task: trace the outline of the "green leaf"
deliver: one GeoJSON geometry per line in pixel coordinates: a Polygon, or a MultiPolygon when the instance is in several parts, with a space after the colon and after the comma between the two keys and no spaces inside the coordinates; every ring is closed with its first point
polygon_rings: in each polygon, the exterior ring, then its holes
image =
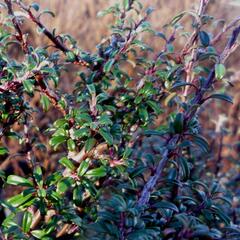
{"type": "Polygon", "coordinates": [[[26,211],[23,216],[22,222],[22,226],[23,232],[28,233],[30,229],[32,223],[33,217],[32,213],[28,211],[26,211]]]}
{"type": "Polygon", "coordinates": [[[74,151],[76,147],[76,146],[75,142],[71,139],[68,139],[67,144],[69,152],[70,151],[74,151]]]}
{"type": "Polygon", "coordinates": [[[55,136],[51,138],[49,142],[50,145],[54,147],[54,150],[56,150],[58,146],[66,141],[67,137],[65,136],[55,136]]]}
{"type": "Polygon", "coordinates": [[[99,124],[107,126],[108,125],[112,125],[113,123],[108,115],[104,114],[105,115],[101,115],[98,121],[99,123],[99,124]]]}
{"type": "Polygon", "coordinates": [[[181,133],[183,132],[184,122],[184,117],[182,113],[177,113],[177,114],[174,121],[173,126],[176,133],[181,133]]]}
{"type": "Polygon", "coordinates": [[[43,177],[42,170],[40,166],[37,166],[34,170],[33,175],[35,180],[38,185],[38,186],[42,187],[43,185],[43,177]]]}
{"type": "Polygon", "coordinates": [[[7,179],[7,183],[12,185],[21,186],[33,187],[33,183],[29,180],[25,178],[15,175],[9,175],[7,179]]]}
{"type": "Polygon", "coordinates": [[[187,12],[183,12],[179,14],[174,17],[170,23],[172,25],[174,25],[179,22],[186,13],[187,12]]]}
{"type": "Polygon", "coordinates": [[[0,169],[0,180],[1,178],[4,182],[6,178],[6,175],[4,171],[0,169]]]}
{"type": "Polygon", "coordinates": [[[128,10],[130,6],[130,0],[123,0],[123,6],[125,10],[128,10]]]}
{"type": "Polygon", "coordinates": [[[47,14],[51,16],[51,17],[55,17],[55,14],[51,11],[47,9],[43,11],[39,14],[42,16],[43,14],[47,14]]]}
{"type": "Polygon", "coordinates": [[[148,121],[149,117],[147,109],[144,107],[140,107],[138,111],[139,116],[142,122],[146,123],[148,121]]]}
{"type": "Polygon", "coordinates": [[[67,58],[67,61],[72,62],[74,62],[76,60],[76,56],[75,55],[72,51],[68,51],[66,54],[67,58]]]}
{"type": "Polygon", "coordinates": [[[60,181],[57,183],[57,192],[60,193],[60,194],[65,192],[70,189],[73,183],[73,179],[72,179],[68,177],[67,177],[65,178],[64,178],[60,181]]]}
{"type": "Polygon", "coordinates": [[[32,80],[27,80],[29,79],[25,80],[24,79],[23,84],[24,88],[26,92],[31,93],[33,92],[34,88],[34,84],[32,80]]]}
{"type": "Polygon", "coordinates": [[[94,84],[87,84],[87,86],[88,90],[91,95],[96,95],[96,91],[95,86],[94,84]]]}
{"type": "Polygon", "coordinates": [[[178,213],[179,211],[176,205],[170,202],[163,200],[162,201],[157,203],[153,205],[155,208],[164,208],[172,210],[178,213]]]}
{"type": "Polygon", "coordinates": [[[50,106],[50,101],[48,97],[44,95],[41,95],[41,97],[40,102],[44,111],[48,111],[50,106]]]}
{"type": "Polygon", "coordinates": [[[14,207],[18,207],[26,203],[27,202],[31,201],[33,198],[32,194],[29,194],[25,196],[21,193],[21,194],[14,195],[14,196],[7,200],[8,203],[14,207]]]}
{"type": "Polygon", "coordinates": [[[99,132],[100,134],[109,145],[112,145],[113,143],[113,138],[109,131],[105,129],[101,128],[100,130],[99,128],[99,132]]]}
{"type": "Polygon", "coordinates": [[[178,160],[180,166],[182,171],[182,175],[184,179],[188,179],[188,178],[190,175],[190,171],[188,163],[186,158],[182,157],[179,157],[178,160]]]}
{"type": "Polygon", "coordinates": [[[133,151],[134,150],[128,147],[127,146],[123,154],[123,159],[128,159],[132,153],[133,151]]]}
{"type": "Polygon", "coordinates": [[[115,63],[115,59],[112,59],[108,60],[104,66],[103,71],[106,73],[110,72],[111,69],[114,63],[115,63]]]}
{"type": "Polygon", "coordinates": [[[61,164],[72,171],[74,171],[75,167],[71,160],[70,160],[66,157],[64,157],[60,159],[59,162],[61,164]]]}
{"type": "Polygon", "coordinates": [[[36,10],[34,11],[39,11],[40,7],[39,8],[39,4],[35,3],[32,3],[30,6],[36,10]]]}
{"type": "Polygon", "coordinates": [[[57,128],[63,127],[64,125],[68,123],[69,122],[65,119],[59,119],[54,122],[54,126],[57,128]]]}
{"type": "Polygon", "coordinates": [[[154,10],[154,8],[150,7],[148,7],[145,12],[146,12],[147,15],[150,15],[154,10]]]}
{"type": "Polygon", "coordinates": [[[95,138],[91,138],[87,139],[87,141],[85,143],[85,148],[88,153],[95,145],[96,143],[97,142],[95,138]]]}
{"type": "Polygon", "coordinates": [[[46,234],[44,230],[35,230],[31,231],[31,233],[35,238],[39,239],[43,239],[46,234]]]}
{"type": "Polygon", "coordinates": [[[77,171],[78,176],[83,176],[86,172],[87,171],[89,166],[89,162],[86,160],[85,160],[82,162],[81,163],[77,171]]]}
{"type": "Polygon", "coordinates": [[[209,145],[207,141],[203,136],[197,135],[191,135],[193,136],[193,140],[192,140],[194,144],[198,145],[203,151],[203,152],[207,152],[205,153],[209,152],[209,145]]]}
{"type": "Polygon", "coordinates": [[[219,80],[221,80],[224,76],[226,72],[226,69],[224,65],[222,64],[216,64],[215,67],[215,77],[219,80]]]}
{"type": "Polygon", "coordinates": [[[226,101],[233,104],[233,100],[231,96],[224,94],[212,94],[212,95],[207,98],[207,99],[214,98],[226,101]]]}
{"type": "Polygon", "coordinates": [[[40,198],[45,198],[47,194],[45,189],[40,188],[40,189],[37,190],[37,193],[40,198]]]}
{"type": "Polygon", "coordinates": [[[157,103],[157,102],[150,100],[148,100],[147,103],[152,109],[156,114],[159,114],[163,112],[163,111],[157,103]]]}
{"type": "Polygon", "coordinates": [[[188,85],[191,86],[195,86],[193,84],[185,82],[177,82],[179,83],[175,83],[171,88],[170,91],[174,91],[179,88],[184,87],[188,85]]]}
{"type": "Polygon", "coordinates": [[[227,216],[223,210],[214,205],[212,205],[210,209],[211,209],[212,212],[215,212],[213,213],[219,217],[219,219],[220,219],[227,225],[229,225],[231,221],[231,218],[227,216]]]}
{"type": "Polygon", "coordinates": [[[82,186],[78,186],[74,189],[73,194],[73,198],[74,202],[76,205],[80,205],[82,203],[84,191],[82,186]]]}
{"type": "Polygon", "coordinates": [[[85,176],[90,177],[102,177],[106,176],[106,171],[105,167],[101,166],[101,167],[93,169],[90,170],[86,172],[85,176]]]}
{"type": "Polygon", "coordinates": [[[199,33],[199,37],[202,45],[205,47],[209,46],[210,42],[210,39],[208,33],[204,31],[200,31],[199,33]]]}
{"type": "Polygon", "coordinates": [[[88,138],[89,133],[89,129],[87,128],[79,128],[81,129],[74,130],[74,136],[77,138],[81,138],[87,136],[88,138]]]}
{"type": "Polygon", "coordinates": [[[8,154],[8,149],[5,147],[0,147],[0,155],[3,155],[8,154]]]}

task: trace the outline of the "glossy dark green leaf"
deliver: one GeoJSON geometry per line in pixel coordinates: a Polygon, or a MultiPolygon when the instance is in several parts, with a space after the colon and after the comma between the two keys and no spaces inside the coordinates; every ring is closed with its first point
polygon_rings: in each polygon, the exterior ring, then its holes
{"type": "Polygon", "coordinates": [[[177,133],[181,133],[183,132],[184,124],[184,118],[183,113],[177,113],[176,117],[175,117],[173,125],[174,127],[175,132],[177,133]]]}
{"type": "Polygon", "coordinates": [[[34,170],[33,175],[35,180],[38,185],[38,186],[43,187],[43,177],[42,168],[40,166],[36,166],[34,170]]]}
{"type": "Polygon", "coordinates": [[[219,94],[221,93],[217,94],[214,94],[210,95],[207,99],[213,98],[222,100],[233,104],[233,100],[231,96],[224,94],[219,94]]]}
{"type": "Polygon", "coordinates": [[[164,208],[169,209],[173,211],[178,213],[179,211],[179,210],[176,205],[170,202],[163,200],[159,202],[158,202],[152,206],[156,207],[154,208],[164,208]]]}
{"type": "Polygon", "coordinates": [[[184,179],[188,179],[190,174],[190,169],[186,158],[182,157],[179,157],[178,160],[179,164],[181,168],[183,177],[184,179]]]}
{"type": "Polygon", "coordinates": [[[72,51],[68,51],[66,54],[67,58],[68,61],[72,62],[76,60],[76,56],[75,55],[72,51]]]}
{"type": "Polygon", "coordinates": [[[88,141],[85,142],[85,148],[87,152],[91,151],[93,147],[94,147],[96,143],[96,139],[94,138],[90,138],[86,140],[88,141]]]}
{"type": "Polygon", "coordinates": [[[22,228],[25,233],[28,233],[30,229],[33,219],[33,216],[31,212],[27,211],[26,211],[23,216],[22,223],[22,228]]]}
{"type": "Polygon", "coordinates": [[[83,176],[87,171],[89,167],[89,162],[85,160],[86,161],[82,161],[77,171],[78,175],[79,176],[83,176]]]}
{"type": "Polygon", "coordinates": [[[41,97],[40,102],[44,111],[48,111],[50,106],[50,101],[47,96],[43,95],[41,95],[41,97]]]}
{"type": "Polygon", "coordinates": [[[214,212],[213,213],[217,216],[227,225],[229,225],[231,221],[231,218],[228,216],[226,214],[223,210],[224,209],[221,209],[216,206],[211,206],[210,210],[214,212]]]}
{"type": "Polygon", "coordinates": [[[33,183],[29,180],[25,178],[15,175],[9,175],[7,179],[7,183],[13,185],[19,186],[23,186],[32,187],[33,185],[33,183]]]}
{"type": "Polygon", "coordinates": [[[72,171],[76,168],[75,167],[71,160],[66,157],[64,157],[60,159],[59,162],[61,164],[67,168],[72,171]]]}
{"type": "Polygon", "coordinates": [[[210,42],[210,38],[207,32],[203,31],[200,31],[199,33],[199,37],[202,45],[205,47],[209,46],[210,42]]]}
{"type": "Polygon", "coordinates": [[[109,145],[112,145],[113,143],[113,138],[110,132],[106,129],[101,128],[100,130],[99,128],[99,132],[100,134],[109,145]]]}
{"type": "Polygon", "coordinates": [[[30,6],[36,10],[34,11],[39,11],[40,7],[39,4],[35,3],[32,3],[30,6]]]}
{"type": "Polygon", "coordinates": [[[195,144],[201,148],[204,152],[208,152],[209,150],[209,145],[207,141],[203,136],[197,135],[193,135],[193,140],[192,140],[194,144],[195,144]]]}
{"type": "Polygon", "coordinates": [[[26,92],[31,93],[34,91],[34,82],[31,80],[24,80],[23,83],[24,88],[26,92]]]}
{"type": "Polygon", "coordinates": [[[81,129],[74,130],[74,136],[77,138],[81,138],[89,135],[89,129],[87,128],[79,128],[81,129]]]}
{"type": "Polygon", "coordinates": [[[71,188],[73,183],[73,179],[72,179],[68,177],[67,177],[65,178],[64,178],[60,181],[57,183],[57,192],[60,193],[60,194],[65,192],[71,188]]]}
{"type": "Polygon", "coordinates": [[[106,168],[102,166],[102,167],[97,168],[93,169],[90,170],[86,172],[85,176],[90,177],[102,177],[106,176],[106,168]]]}
{"type": "Polygon", "coordinates": [[[31,233],[35,238],[40,239],[44,239],[44,237],[46,234],[44,230],[32,230],[31,233]]]}
{"type": "Polygon", "coordinates": [[[112,67],[115,62],[115,60],[113,59],[109,59],[111,60],[108,60],[104,66],[104,69],[103,69],[105,73],[111,72],[110,71],[112,67]]]}
{"type": "Polygon", "coordinates": [[[18,207],[22,205],[28,203],[26,202],[30,202],[30,205],[33,198],[33,196],[34,195],[30,194],[24,196],[22,193],[20,194],[15,195],[7,200],[7,204],[8,203],[14,207],[18,207]]]}
{"type": "Polygon", "coordinates": [[[50,139],[49,144],[55,148],[53,149],[57,149],[58,146],[66,141],[67,137],[66,136],[62,136],[58,135],[60,136],[55,136],[50,139]]]}
{"type": "Polygon", "coordinates": [[[95,95],[96,93],[95,85],[93,84],[88,84],[87,86],[88,90],[91,95],[95,95]]]}
{"type": "Polygon", "coordinates": [[[149,117],[149,115],[147,109],[144,107],[140,107],[138,111],[139,116],[142,122],[144,122],[144,123],[148,121],[149,117]]]}

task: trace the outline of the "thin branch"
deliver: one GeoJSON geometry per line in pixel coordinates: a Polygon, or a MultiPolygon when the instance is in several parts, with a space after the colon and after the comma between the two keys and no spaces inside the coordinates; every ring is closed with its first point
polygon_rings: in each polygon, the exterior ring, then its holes
{"type": "MultiPolygon", "coordinates": [[[[27,13],[30,19],[33,22],[38,26],[49,40],[54,43],[55,47],[60,50],[65,54],[68,52],[72,52],[59,38],[55,36],[48,30],[46,26],[42,24],[38,18],[33,14],[30,8],[24,5],[21,1],[17,1],[17,3],[20,7],[22,9],[27,13]]],[[[75,57],[75,64],[78,64],[85,67],[89,67],[89,63],[88,63],[82,59],[81,58],[80,56],[73,53],[75,57]]],[[[10,0],[6,0],[8,1],[10,0]]]]}
{"type": "MultiPolygon", "coordinates": [[[[167,146],[168,144],[172,144],[177,145],[180,139],[179,138],[177,134],[170,139],[165,147],[166,147],[162,155],[162,157],[156,169],[156,171],[154,175],[149,178],[147,182],[142,189],[140,197],[137,203],[138,206],[141,207],[145,206],[148,204],[150,197],[151,194],[162,175],[165,168],[167,164],[169,155],[173,153],[176,149],[172,150],[168,150],[167,146]]],[[[196,105],[200,104],[204,95],[212,85],[215,78],[215,72],[214,67],[209,74],[209,75],[202,89],[200,90],[192,101],[192,105],[196,105]]],[[[230,56],[229,55],[228,53],[232,51],[233,46],[235,46],[237,39],[237,38],[240,33],[240,26],[233,30],[231,37],[228,42],[223,52],[220,57],[220,60],[222,57],[225,61],[227,59],[222,55],[226,56],[230,56]]],[[[198,109],[199,107],[193,111],[191,110],[184,112],[184,120],[185,124],[183,125],[187,125],[191,120],[198,109]]]]}
{"type": "Polygon", "coordinates": [[[146,205],[149,201],[151,193],[155,187],[158,181],[161,177],[164,169],[168,161],[168,157],[169,151],[170,150],[166,149],[163,154],[162,158],[157,166],[155,174],[149,178],[143,189],[141,193],[141,195],[137,203],[138,206],[140,207],[146,205]]]}
{"type": "Polygon", "coordinates": [[[183,46],[182,54],[180,55],[184,56],[188,54],[189,53],[189,49],[193,46],[195,41],[196,41],[198,34],[199,31],[201,26],[201,17],[204,13],[209,2],[209,0],[201,0],[200,3],[199,8],[197,13],[199,18],[197,21],[198,26],[192,34],[188,41],[186,43],[184,47],[183,46]]]}
{"type": "Polygon", "coordinates": [[[221,32],[220,32],[212,39],[211,44],[212,45],[214,45],[221,40],[223,35],[232,28],[237,25],[240,20],[240,16],[234,20],[229,24],[223,28],[221,32]]]}
{"type": "MultiPolygon", "coordinates": [[[[199,31],[200,31],[202,24],[201,18],[204,13],[209,2],[209,0],[201,0],[200,3],[199,8],[197,13],[199,18],[197,24],[197,26],[195,30],[189,40],[184,47],[182,52],[182,56],[186,55],[189,53],[190,55],[189,51],[193,51],[191,53],[191,60],[185,65],[186,77],[186,83],[191,83],[193,78],[193,73],[192,69],[193,69],[197,54],[197,48],[193,47],[191,46],[193,46],[197,43],[199,31]]],[[[183,96],[186,98],[188,94],[189,89],[189,85],[187,85],[184,89],[183,96]]]]}
{"type": "Polygon", "coordinates": [[[8,10],[8,13],[11,17],[12,15],[12,22],[15,29],[17,33],[16,38],[17,40],[21,42],[22,50],[23,48],[24,53],[29,53],[27,41],[26,40],[19,24],[17,18],[14,13],[12,6],[12,4],[11,0],[4,0],[7,6],[8,10]]]}

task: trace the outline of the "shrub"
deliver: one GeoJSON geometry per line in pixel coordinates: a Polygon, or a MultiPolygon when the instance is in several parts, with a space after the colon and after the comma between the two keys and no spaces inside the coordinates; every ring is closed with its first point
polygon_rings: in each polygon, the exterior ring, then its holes
{"type": "Polygon", "coordinates": [[[210,146],[203,135],[199,120],[199,111],[207,100],[215,99],[232,103],[232,98],[224,93],[226,69],[224,63],[237,46],[237,39],[240,32],[238,21],[232,22],[216,35],[207,31],[207,26],[214,22],[214,18],[206,14],[207,0],[201,0],[198,12],[191,11],[179,13],[166,27],[168,34],[154,31],[148,21],[152,8],[143,9],[141,2],[134,0],[125,0],[99,13],[99,15],[113,14],[115,22],[111,27],[112,34],[99,44],[96,52],[89,53],[79,47],[76,40],[67,34],[57,34],[42,24],[41,19],[46,14],[55,15],[49,11],[41,11],[39,5],[34,3],[27,7],[22,0],[15,1],[5,0],[2,4],[4,18],[0,31],[0,59],[1,91],[0,116],[2,145],[0,149],[0,153],[7,161],[15,156],[8,147],[9,139],[15,139],[21,146],[21,151],[31,171],[20,176],[1,172],[4,189],[13,189],[17,193],[7,199],[2,199],[1,206],[7,214],[2,223],[0,236],[4,239],[52,239],[56,238],[83,239],[150,239],[238,239],[240,230],[231,219],[231,198],[217,180],[213,180],[211,173],[207,172],[204,179],[200,178],[198,161],[200,157],[206,156],[210,146]],[[50,46],[32,46],[22,25],[27,20],[34,23],[38,31],[52,42],[50,46]],[[42,160],[36,157],[36,151],[50,152],[50,146],[58,155],[60,164],[51,172],[44,169],[42,160]],[[67,68],[76,71],[76,84],[72,93],[61,92],[58,85],[63,73],[67,68]],[[54,122],[44,129],[34,125],[33,118],[41,111],[54,111],[49,108],[53,107],[62,115],[56,114],[54,122]],[[158,53],[142,40],[146,37],[158,37],[162,50],[158,53]],[[193,32],[186,32],[181,24],[182,17],[191,14],[193,32]],[[228,31],[232,31],[222,51],[216,49],[216,45],[228,31]],[[187,39],[183,49],[174,49],[174,43],[183,36],[187,39]],[[16,56],[10,51],[16,44],[21,47],[22,55],[16,56]],[[41,107],[31,101],[34,96],[40,96],[39,102],[41,107]],[[49,137],[49,144],[45,144],[40,136],[49,137]],[[155,121],[157,117],[162,119],[162,123],[159,127],[155,121]]]}

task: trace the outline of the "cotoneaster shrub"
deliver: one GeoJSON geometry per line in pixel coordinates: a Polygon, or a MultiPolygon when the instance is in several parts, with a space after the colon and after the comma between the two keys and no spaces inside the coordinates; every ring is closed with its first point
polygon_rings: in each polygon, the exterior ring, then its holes
{"type": "Polygon", "coordinates": [[[97,45],[97,50],[90,53],[82,50],[74,39],[66,34],[57,35],[56,30],[50,31],[41,21],[45,14],[55,15],[51,12],[40,10],[40,6],[35,3],[28,6],[22,0],[6,0],[1,2],[2,20],[0,31],[0,90],[1,156],[7,160],[16,156],[8,150],[9,139],[16,139],[22,147],[21,152],[31,171],[22,176],[10,175],[1,170],[1,175],[4,190],[9,189],[11,185],[15,186],[13,195],[9,198],[2,198],[1,205],[6,217],[2,221],[0,234],[2,239],[118,239],[122,240],[185,239],[239,239],[240,230],[231,219],[231,199],[226,191],[209,172],[204,179],[199,178],[199,159],[208,158],[209,145],[203,134],[198,119],[205,102],[215,99],[229,105],[233,99],[224,92],[227,81],[224,77],[226,72],[225,61],[238,46],[237,40],[240,30],[237,19],[225,27],[216,36],[206,30],[215,19],[205,13],[209,0],[201,0],[198,11],[181,12],[166,27],[168,34],[153,31],[148,20],[153,8],[144,9],[138,0],[123,0],[98,15],[113,14],[115,21],[111,28],[112,34],[97,45]],[[56,114],[55,120],[48,129],[42,130],[33,124],[33,117],[41,110],[30,101],[35,95],[40,95],[39,102],[43,110],[48,111],[52,105],[61,115],[56,114]],[[36,151],[49,152],[49,146],[59,154],[59,164],[53,172],[45,171],[42,161],[35,156],[36,151]],[[50,46],[35,46],[24,31],[23,24],[26,20],[34,23],[37,31],[51,41],[50,46]],[[63,92],[57,87],[65,70],[76,69],[76,84],[71,94],[63,92]],[[145,35],[149,38],[158,37],[162,51],[157,52],[143,41],[145,35]],[[181,19],[191,14],[193,32],[186,32],[181,24],[181,19]],[[174,44],[181,36],[187,40],[183,49],[174,50],[174,44]],[[230,36],[221,50],[215,48],[216,44],[224,39],[223,35],[230,36]],[[11,50],[17,43],[21,48],[21,54],[15,57],[11,50]],[[39,136],[49,137],[49,145],[44,145],[39,136]],[[155,121],[157,117],[162,118],[163,125],[157,126],[155,121]],[[134,71],[129,71],[131,65],[134,71]]]}

